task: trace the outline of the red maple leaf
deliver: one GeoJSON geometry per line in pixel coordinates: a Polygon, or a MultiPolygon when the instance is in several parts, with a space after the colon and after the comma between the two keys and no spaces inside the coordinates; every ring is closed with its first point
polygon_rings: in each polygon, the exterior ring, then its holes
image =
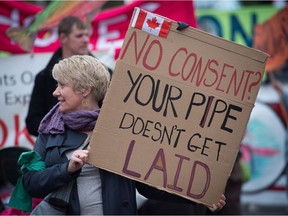
{"type": "Polygon", "coordinates": [[[155,17],[151,19],[149,19],[147,20],[148,28],[149,26],[152,30],[152,28],[155,29],[158,27],[159,27],[160,24],[157,22],[157,18],[155,17]]]}

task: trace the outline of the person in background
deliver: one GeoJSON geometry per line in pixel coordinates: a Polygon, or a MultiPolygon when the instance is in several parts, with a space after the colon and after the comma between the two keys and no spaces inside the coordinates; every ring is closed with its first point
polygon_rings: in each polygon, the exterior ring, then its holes
{"type": "MultiPolygon", "coordinates": [[[[104,97],[109,86],[110,80],[110,75],[107,68],[100,61],[93,57],[86,55],[75,55],[62,60],[54,66],[52,74],[57,82],[57,86],[52,95],[57,98],[58,102],[47,114],[43,119],[39,127],[39,133],[33,151],[37,153],[45,164],[45,167],[36,171],[27,169],[23,173],[22,177],[23,186],[30,196],[45,199],[38,205],[42,207],[44,202],[56,205],[57,203],[51,202],[49,194],[59,191],[64,191],[68,185],[72,185],[65,210],[65,214],[90,215],[119,215],[117,214],[133,215],[137,214],[136,190],[148,199],[160,199],[164,201],[186,202],[193,203],[188,200],[157,189],[147,185],[93,166],[87,163],[89,155],[89,148],[85,147],[91,135],[100,112],[100,104],[104,97]]],[[[215,211],[221,209],[225,204],[225,197],[223,194],[218,203],[214,204],[212,209],[215,211]]],[[[31,212],[32,216],[37,210],[38,206],[31,212]]],[[[50,214],[47,208],[46,214],[50,214]]]]}
{"type": "Polygon", "coordinates": [[[88,50],[88,46],[90,38],[88,29],[86,25],[82,20],[77,17],[69,16],[62,19],[59,24],[58,29],[58,36],[61,47],[54,53],[46,67],[36,75],[33,90],[31,95],[31,99],[29,104],[28,113],[25,120],[28,131],[31,135],[38,136],[38,128],[40,123],[43,118],[53,106],[57,103],[57,99],[51,94],[54,90],[57,83],[52,76],[52,69],[55,64],[59,62],[59,60],[69,57],[73,55],[92,55],[88,50]]]}

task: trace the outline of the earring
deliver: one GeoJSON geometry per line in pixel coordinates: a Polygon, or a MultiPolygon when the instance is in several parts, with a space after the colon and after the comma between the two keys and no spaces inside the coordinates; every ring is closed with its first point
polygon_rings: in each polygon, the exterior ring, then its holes
{"type": "Polygon", "coordinates": [[[88,104],[86,99],[85,96],[81,102],[81,104],[84,108],[88,107],[88,104]]]}

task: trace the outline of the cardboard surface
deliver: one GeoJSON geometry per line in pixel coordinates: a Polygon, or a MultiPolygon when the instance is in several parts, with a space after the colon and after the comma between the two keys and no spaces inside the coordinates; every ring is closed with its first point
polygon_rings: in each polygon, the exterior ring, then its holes
{"type": "MultiPolygon", "coordinates": [[[[129,26],[120,55],[117,62],[110,87],[104,101],[103,106],[92,137],[89,162],[96,166],[181,196],[199,203],[209,205],[218,202],[225,189],[226,183],[234,164],[243,135],[260,86],[267,58],[266,54],[208,34],[190,27],[181,31],[175,30],[178,26],[177,22],[169,20],[173,22],[166,38],[153,35],[148,32],[129,26]]],[[[136,7],[131,23],[135,17],[136,7]]]]}

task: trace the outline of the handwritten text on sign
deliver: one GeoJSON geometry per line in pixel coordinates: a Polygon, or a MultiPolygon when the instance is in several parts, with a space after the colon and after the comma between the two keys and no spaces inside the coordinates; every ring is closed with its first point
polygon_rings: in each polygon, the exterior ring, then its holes
{"type": "Polygon", "coordinates": [[[126,45],[123,49],[120,59],[126,58],[126,54],[129,55],[129,61],[135,60],[135,65],[142,67],[149,71],[157,73],[161,66],[165,66],[165,71],[161,70],[167,76],[181,80],[188,84],[190,83],[198,87],[202,86],[221,93],[222,94],[232,94],[243,101],[246,97],[250,101],[250,95],[252,88],[260,84],[262,79],[262,73],[259,71],[255,71],[250,69],[239,67],[231,62],[224,62],[220,60],[222,56],[215,56],[208,58],[197,51],[192,49],[187,49],[185,45],[174,50],[169,50],[169,54],[161,41],[147,34],[145,40],[140,42],[137,37],[137,33],[135,30],[131,35],[126,45]],[[135,56],[134,59],[130,57],[135,56]],[[130,56],[127,52],[130,52],[130,56]]]}
{"type": "Polygon", "coordinates": [[[218,202],[219,198],[224,191],[227,179],[232,168],[259,88],[263,73],[262,64],[234,50],[229,47],[213,46],[219,39],[213,37],[205,42],[177,32],[170,31],[168,37],[164,39],[130,28],[127,33],[112,79],[111,85],[107,94],[93,134],[89,159],[92,164],[124,176],[159,188],[195,201],[209,205],[218,202]]]}
{"type": "Polygon", "coordinates": [[[223,161],[223,153],[230,143],[213,136],[213,133],[205,133],[202,129],[221,130],[225,133],[232,134],[237,128],[237,121],[241,117],[242,108],[236,104],[230,103],[212,96],[208,96],[200,92],[187,91],[176,85],[172,86],[158,79],[156,81],[152,76],[140,74],[136,76],[137,72],[128,70],[126,75],[130,81],[129,89],[123,100],[123,103],[136,104],[169,119],[185,119],[188,123],[193,123],[194,127],[188,125],[184,122],[174,121],[175,124],[167,123],[162,120],[155,120],[155,118],[139,114],[132,110],[129,112],[123,112],[118,128],[134,137],[129,144],[127,151],[122,172],[135,178],[142,179],[149,182],[151,175],[158,172],[162,173],[161,180],[163,178],[162,187],[181,192],[184,188],[178,185],[178,181],[183,172],[189,172],[187,189],[186,195],[192,198],[202,198],[206,193],[209,188],[211,179],[211,172],[208,164],[204,160],[209,158],[211,162],[223,161]],[[131,168],[132,161],[132,157],[138,158],[138,154],[133,151],[139,139],[139,135],[150,145],[158,145],[159,150],[151,156],[153,160],[147,162],[147,166],[144,173],[139,172],[139,169],[131,168]],[[197,175],[196,171],[200,172],[204,175],[206,180],[202,179],[205,185],[196,189],[202,189],[201,193],[192,191],[193,182],[197,175]],[[173,149],[174,163],[177,164],[176,170],[168,169],[167,165],[167,161],[171,160],[171,153],[167,153],[166,148],[173,149]],[[177,89],[178,94],[173,94],[172,88],[177,89]],[[174,175],[173,179],[168,180],[168,175],[174,175]],[[145,93],[148,97],[142,97],[145,93]],[[199,159],[196,161],[194,156],[199,159]]]}

